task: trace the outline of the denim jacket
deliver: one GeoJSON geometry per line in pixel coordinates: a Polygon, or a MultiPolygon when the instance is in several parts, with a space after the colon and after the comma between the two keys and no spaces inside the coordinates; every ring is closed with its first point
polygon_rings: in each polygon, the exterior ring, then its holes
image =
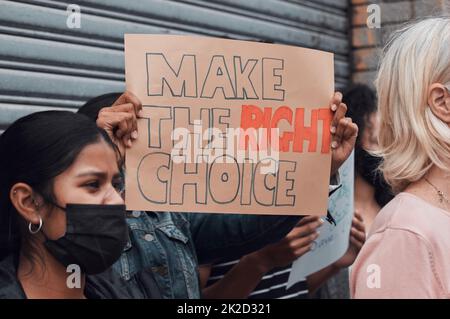
{"type": "Polygon", "coordinates": [[[220,258],[236,258],[254,251],[280,239],[292,229],[299,220],[300,216],[270,216],[210,214],[155,212],[144,212],[135,211],[127,213],[127,220],[130,230],[130,237],[122,255],[113,267],[126,280],[134,280],[135,275],[143,270],[152,271],[160,290],[162,298],[200,298],[200,290],[198,270],[198,265],[213,262],[220,258]]]}
{"type": "MultiPolygon", "coordinates": [[[[201,293],[198,269],[198,265],[212,263],[219,259],[235,259],[282,239],[298,222],[301,217],[295,216],[252,215],[232,214],[216,214],[128,211],[127,216],[127,222],[130,230],[129,240],[120,258],[112,267],[127,281],[135,281],[136,274],[149,271],[153,273],[160,290],[161,297],[171,299],[197,299],[201,297],[201,293]]],[[[338,176],[329,188],[331,194],[340,187],[338,176]]],[[[138,287],[140,283],[132,283],[138,287]]]]}

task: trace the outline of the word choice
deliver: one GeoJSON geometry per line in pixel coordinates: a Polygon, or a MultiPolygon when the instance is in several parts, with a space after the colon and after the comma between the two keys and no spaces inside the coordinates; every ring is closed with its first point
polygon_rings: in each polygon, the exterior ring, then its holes
{"type": "Polygon", "coordinates": [[[225,204],[236,202],[242,205],[251,205],[254,201],[263,206],[295,206],[295,180],[296,162],[283,160],[277,161],[267,158],[255,163],[250,160],[244,163],[239,163],[233,158],[218,158],[211,164],[201,164],[175,163],[179,161],[171,160],[171,155],[163,152],[154,152],[144,156],[138,166],[138,185],[142,195],[150,202],[158,204],[185,205],[185,189],[190,188],[195,194],[194,199],[196,204],[205,205],[212,203],[225,204]],[[271,165],[276,168],[273,173],[261,174],[261,165],[271,165]]]}

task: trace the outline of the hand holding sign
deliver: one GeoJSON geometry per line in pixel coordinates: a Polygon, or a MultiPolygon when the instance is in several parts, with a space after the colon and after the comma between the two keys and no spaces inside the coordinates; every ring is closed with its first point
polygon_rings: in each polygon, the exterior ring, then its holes
{"type": "Polygon", "coordinates": [[[138,137],[137,126],[137,117],[142,109],[142,105],[139,99],[133,94],[127,91],[122,94],[113,104],[112,106],[106,106],[99,111],[97,122],[97,126],[105,130],[108,134],[113,142],[117,145],[122,156],[125,156],[125,149],[132,146],[132,141],[138,137]]]}
{"type": "Polygon", "coordinates": [[[306,253],[310,250],[314,241],[318,236],[317,228],[321,226],[324,222],[317,216],[309,216],[302,218],[298,225],[291,230],[287,235],[287,236],[277,243],[269,245],[260,250],[246,256],[243,258],[250,258],[253,262],[251,263],[261,268],[262,273],[267,273],[275,268],[287,266],[306,253]]]}
{"type": "Polygon", "coordinates": [[[331,132],[333,136],[332,147],[332,158],[331,175],[334,175],[345,161],[350,155],[355,145],[358,132],[358,128],[356,124],[352,122],[351,117],[345,117],[347,110],[347,106],[342,101],[343,96],[340,92],[336,92],[332,99],[330,108],[334,113],[331,129],[331,132]]]}
{"type": "Polygon", "coordinates": [[[349,246],[345,254],[338,260],[332,265],[339,269],[348,267],[353,264],[366,239],[364,222],[362,217],[359,213],[355,211],[355,214],[353,218],[352,223],[349,240],[350,242],[349,246]]]}

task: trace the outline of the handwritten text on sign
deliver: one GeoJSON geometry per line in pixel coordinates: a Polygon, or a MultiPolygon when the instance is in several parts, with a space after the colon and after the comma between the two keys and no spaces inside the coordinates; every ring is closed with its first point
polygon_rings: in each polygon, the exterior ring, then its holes
{"type": "Polygon", "coordinates": [[[333,55],[328,53],[294,47],[197,37],[150,35],[127,35],[125,40],[127,89],[139,97],[143,104],[143,114],[138,123],[139,138],[126,157],[126,203],[128,209],[166,211],[278,214],[312,214],[321,215],[326,213],[330,165],[330,134],[331,114],[327,105],[333,92],[333,55]]]}

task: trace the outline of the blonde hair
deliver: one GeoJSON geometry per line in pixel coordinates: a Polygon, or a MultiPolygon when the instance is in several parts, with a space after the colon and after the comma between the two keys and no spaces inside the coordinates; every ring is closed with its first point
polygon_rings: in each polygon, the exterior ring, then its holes
{"type": "Polygon", "coordinates": [[[435,17],[422,20],[394,32],[384,49],[377,77],[375,82],[378,95],[378,105],[380,120],[379,142],[380,148],[377,154],[383,157],[380,169],[386,180],[396,192],[402,191],[409,184],[422,178],[433,165],[450,172],[450,127],[432,113],[427,101],[429,88],[432,83],[443,83],[450,91],[450,17],[435,17]]]}

